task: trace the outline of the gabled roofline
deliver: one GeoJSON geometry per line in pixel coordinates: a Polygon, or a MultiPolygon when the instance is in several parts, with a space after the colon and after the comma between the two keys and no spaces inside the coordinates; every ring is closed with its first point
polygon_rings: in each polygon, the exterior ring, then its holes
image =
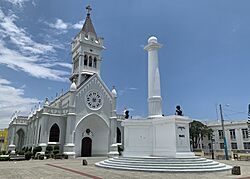
{"type": "Polygon", "coordinates": [[[113,99],[113,98],[112,94],[110,90],[102,80],[99,75],[98,76],[95,72],[87,81],[77,88],[77,91],[79,91],[83,88],[89,83],[93,80],[92,79],[96,77],[100,82],[105,89],[108,93],[111,99],[113,99]]]}

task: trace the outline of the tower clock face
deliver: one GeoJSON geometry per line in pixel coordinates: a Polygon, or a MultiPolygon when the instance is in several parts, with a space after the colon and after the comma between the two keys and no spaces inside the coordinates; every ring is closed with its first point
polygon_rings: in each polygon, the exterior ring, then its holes
{"type": "Polygon", "coordinates": [[[103,100],[102,96],[98,91],[92,90],[88,92],[87,93],[85,97],[85,100],[86,104],[89,108],[93,110],[97,110],[101,108],[103,104],[103,100]]]}

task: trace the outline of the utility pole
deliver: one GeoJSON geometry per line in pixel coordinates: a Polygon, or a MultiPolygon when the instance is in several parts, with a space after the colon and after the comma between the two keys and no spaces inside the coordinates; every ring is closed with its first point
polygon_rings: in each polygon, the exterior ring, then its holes
{"type": "Polygon", "coordinates": [[[213,147],[214,144],[214,140],[215,142],[214,137],[214,135],[212,133],[211,138],[211,151],[212,159],[214,159],[214,145],[213,147]]]}
{"type": "Polygon", "coordinates": [[[224,141],[224,145],[225,159],[228,160],[229,160],[228,156],[227,147],[226,135],[225,134],[224,121],[223,117],[222,108],[221,104],[219,105],[220,109],[220,113],[221,117],[222,128],[224,141]]]}

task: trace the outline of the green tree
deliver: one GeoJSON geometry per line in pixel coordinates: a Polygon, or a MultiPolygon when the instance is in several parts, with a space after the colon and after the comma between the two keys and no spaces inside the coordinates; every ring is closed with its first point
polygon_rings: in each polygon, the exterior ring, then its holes
{"type": "Polygon", "coordinates": [[[195,121],[195,120],[190,123],[190,134],[191,144],[193,148],[193,149],[197,149],[200,142],[202,138],[208,136],[212,136],[213,131],[212,130],[212,129],[206,126],[206,125],[199,121],[195,121]]]}

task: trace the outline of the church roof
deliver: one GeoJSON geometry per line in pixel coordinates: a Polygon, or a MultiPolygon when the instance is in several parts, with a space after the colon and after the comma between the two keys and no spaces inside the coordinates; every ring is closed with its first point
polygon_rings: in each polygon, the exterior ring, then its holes
{"type": "Polygon", "coordinates": [[[87,11],[87,15],[85,21],[85,22],[82,28],[82,31],[87,34],[90,33],[91,33],[97,37],[97,35],[95,31],[94,27],[91,20],[90,14],[90,10],[91,10],[90,6],[87,6],[86,8],[88,12],[87,11]]]}
{"type": "Polygon", "coordinates": [[[89,86],[90,84],[94,82],[94,83],[98,84],[99,82],[100,86],[99,85],[100,89],[102,85],[103,88],[102,88],[105,95],[106,93],[108,98],[109,96],[109,99],[112,99],[112,94],[108,87],[106,85],[102,80],[99,75],[98,75],[95,73],[86,80],[78,87],[78,91],[82,91],[80,90],[82,89],[89,86]]]}

